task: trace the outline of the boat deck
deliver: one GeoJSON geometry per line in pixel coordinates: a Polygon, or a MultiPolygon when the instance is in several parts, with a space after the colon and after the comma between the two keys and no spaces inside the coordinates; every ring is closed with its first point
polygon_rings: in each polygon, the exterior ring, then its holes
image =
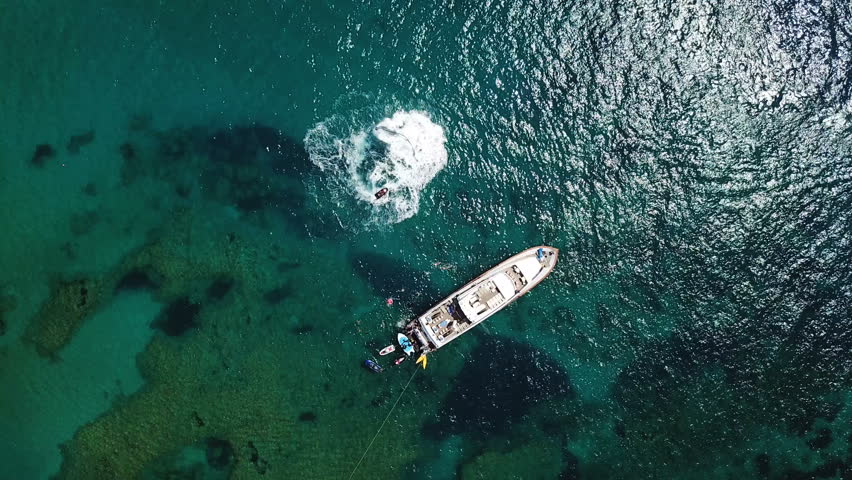
{"type": "Polygon", "coordinates": [[[431,336],[434,335],[436,339],[441,340],[454,333],[460,332],[463,328],[468,323],[460,313],[457,306],[455,306],[450,302],[446,302],[441,304],[428,313],[428,318],[423,327],[430,330],[431,336]]]}
{"type": "Polygon", "coordinates": [[[533,247],[512,257],[479,276],[419,317],[411,321],[407,326],[406,333],[416,339],[421,351],[426,352],[437,350],[482,321],[496,313],[541,282],[555,266],[558,250],[551,247],[533,247]]]}
{"type": "Polygon", "coordinates": [[[516,266],[512,266],[512,268],[508,269],[504,272],[510,279],[514,285],[515,291],[521,291],[527,283],[527,281],[522,275],[519,268],[516,266]]]}

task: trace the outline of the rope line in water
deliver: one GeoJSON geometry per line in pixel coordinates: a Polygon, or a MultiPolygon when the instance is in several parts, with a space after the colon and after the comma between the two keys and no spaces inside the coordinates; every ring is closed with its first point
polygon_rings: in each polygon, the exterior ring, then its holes
{"type": "Polygon", "coordinates": [[[408,381],[392,407],[381,424],[379,428],[356,465],[347,480],[351,480],[363,461],[372,445],[380,433],[385,424],[395,409],[401,398],[407,389],[414,377],[420,369],[416,367],[414,372],[408,381]]]}

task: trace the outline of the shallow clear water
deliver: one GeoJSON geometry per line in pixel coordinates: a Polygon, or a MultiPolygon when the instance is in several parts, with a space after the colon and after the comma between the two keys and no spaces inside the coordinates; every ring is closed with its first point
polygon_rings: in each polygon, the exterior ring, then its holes
{"type": "Polygon", "coordinates": [[[388,2],[277,4],[250,1],[239,7],[212,7],[202,2],[93,7],[50,2],[9,7],[0,19],[1,65],[0,202],[5,239],[0,244],[0,460],[13,478],[347,478],[416,367],[409,361],[373,376],[358,364],[393,339],[398,325],[503,258],[530,246],[547,243],[560,249],[559,267],[536,291],[430,358],[428,370],[417,373],[354,478],[847,478],[852,468],[852,12],[845,2],[388,2]],[[391,193],[378,201],[371,193],[384,185],[391,193]]]}

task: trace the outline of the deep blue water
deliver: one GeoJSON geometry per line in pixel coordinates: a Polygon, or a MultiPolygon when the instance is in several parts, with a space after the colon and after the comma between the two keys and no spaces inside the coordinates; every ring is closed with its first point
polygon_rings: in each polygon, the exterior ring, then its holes
{"type": "Polygon", "coordinates": [[[1,64],[0,202],[5,239],[0,244],[0,454],[6,478],[348,478],[399,394],[400,402],[353,478],[850,478],[852,468],[852,12],[845,2],[506,1],[245,3],[237,7],[194,2],[96,6],[50,2],[9,6],[0,18],[1,64]],[[375,376],[358,365],[395,337],[397,326],[492,265],[521,250],[540,243],[560,248],[558,269],[533,292],[429,359],[429,369],[417,373],[411,360],[375,376]],[[379,201],[372,194],[383,186],[391,193],[379,201]]]}

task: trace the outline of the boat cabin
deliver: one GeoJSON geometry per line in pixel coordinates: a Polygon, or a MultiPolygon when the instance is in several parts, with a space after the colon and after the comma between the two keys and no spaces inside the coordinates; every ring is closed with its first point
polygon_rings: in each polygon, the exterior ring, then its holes
{"type": "Polygon", "coordinates": [[[552,268],[555,263],[555,253],[528,251],[527,255],[519,255],[485,273],[422,315],[410,325],[409,333],[415,337],[423,350],[430,351],[439,348],[498,311],[540,282],[552,268]]]}

